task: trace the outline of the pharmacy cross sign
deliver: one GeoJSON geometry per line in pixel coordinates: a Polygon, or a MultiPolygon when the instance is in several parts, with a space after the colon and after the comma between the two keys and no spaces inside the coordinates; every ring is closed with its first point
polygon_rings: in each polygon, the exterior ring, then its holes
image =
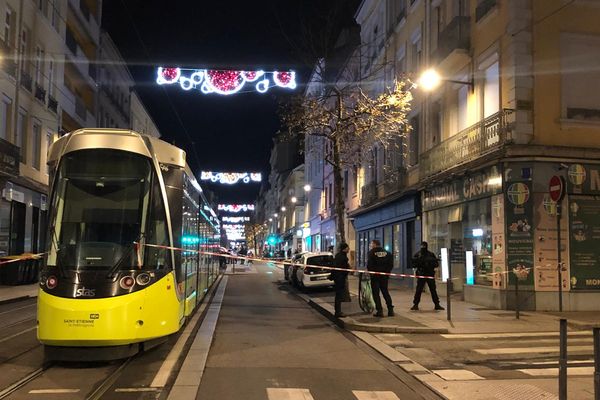
{"type": "Polygon", "coordinates": [[[565,178],[555,175],[550,178],[549,184],[549,194],[551,199],[555,202],[559,202],[564,195],[565,184],[564,179],[565,178]]]}

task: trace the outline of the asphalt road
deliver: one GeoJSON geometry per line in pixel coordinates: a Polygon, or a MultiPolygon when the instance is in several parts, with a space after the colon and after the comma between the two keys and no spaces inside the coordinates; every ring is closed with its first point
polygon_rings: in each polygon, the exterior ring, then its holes
{"type": "Polygon", "coordinates": [[[255,263],[256,274],[230,276],[218,322],[197,398],[204,400],[239,399],[252,400],[343,400],[369,399],[402,400],[421,399],[420,387],[408,386],[390,372],[387,362],[377,358],[354,338],[340,330],[294,295],[288,292],[289,287],[281,282],[283,273],[276,268],[255,263]]]}

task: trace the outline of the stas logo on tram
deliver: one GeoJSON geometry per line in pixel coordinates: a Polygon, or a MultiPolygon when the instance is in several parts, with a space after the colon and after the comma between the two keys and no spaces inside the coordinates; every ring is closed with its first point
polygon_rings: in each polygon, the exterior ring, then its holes
{"type": "Polygon", "coordinates": [[[76,290],[76,297],[95,297],[95,289],[87,289],[84,287],[81,288],[76,290]]]}

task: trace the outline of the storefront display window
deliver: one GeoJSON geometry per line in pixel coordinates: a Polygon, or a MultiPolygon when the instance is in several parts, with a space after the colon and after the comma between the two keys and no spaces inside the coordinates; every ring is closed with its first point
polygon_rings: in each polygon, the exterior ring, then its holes
{"type": "Polygon", "coordinates": [[[7,255],[9,250],[10,221],[10,202],[4,200],[0,200],[0,256],[7,255]]]}

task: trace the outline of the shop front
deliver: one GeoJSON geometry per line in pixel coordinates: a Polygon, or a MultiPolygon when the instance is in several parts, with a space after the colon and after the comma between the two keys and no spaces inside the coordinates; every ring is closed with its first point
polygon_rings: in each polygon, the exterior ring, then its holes
{"type": "Polygon", "coordinates": [[[387,251],[392,252],[394,263],[394,272],[403,273],[412,273],[411,257],[418,249],[421,236],[420,205],[420,197],[416,194],[406,195],[401,198],[374,208],[359,209],[349,216],[354,219],[354,227],[357,239],[357,267],[366,269],[367,256],[370,242],[375,239],[379,240],[387,251]]]}

